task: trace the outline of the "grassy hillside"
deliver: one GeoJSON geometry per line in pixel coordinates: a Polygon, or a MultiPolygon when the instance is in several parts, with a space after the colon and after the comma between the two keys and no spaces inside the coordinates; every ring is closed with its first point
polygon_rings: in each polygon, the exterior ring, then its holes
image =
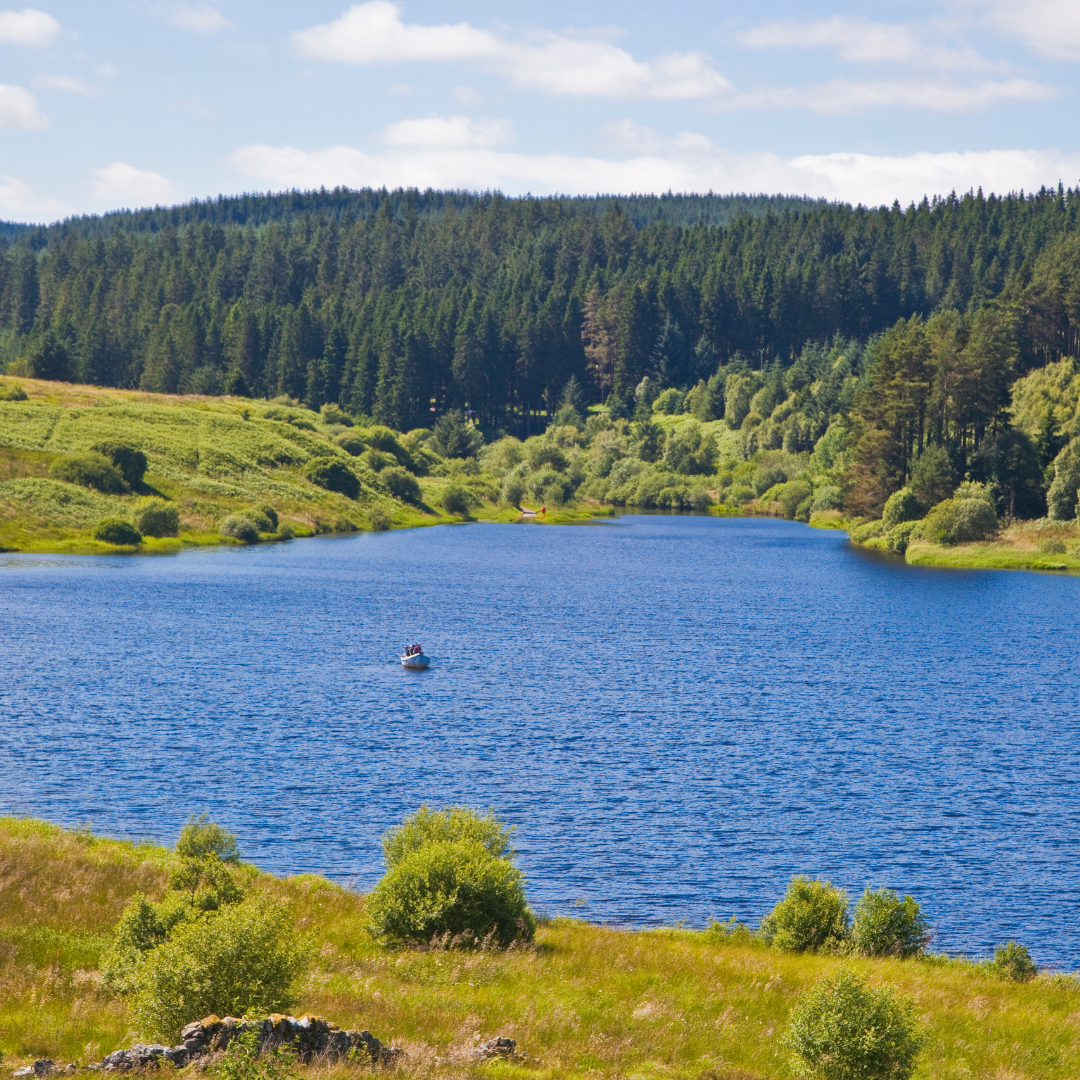
{"type": "MultiPolygon", "coordinates": [[[[423,499],[415,504],[393,498],[376,472],[335,445],[332,439],[346,429],[307,410],[236,398],[178,397],[23,379],[27,401],[0,400],[0,550],[108,551],[111,547],[92,540],[94,524],[106,516],[130,517],[137,499],[148,494],[164,496],[180,509],[181,529],[178,538],[146,539],[145,550],[168,550],[191,544],[222,543],[217,524],[230,512],[255,504],[270,504],[297,535],[371,528],[374,510],[393,526],[411,526],[459,519],[440,508],[441,494],[453,480],[453,471],[421,479],[423,499]],[[49,465],[61,455],[85,452],[104,439],[123,439],[144,451],[149,462],[143,490],[120,496],[48,478],[49,465]],[[346,463],[360,478],[361,492],[356,500],[320,488],[303,477],[303,467],[316,457],[333,457],[346,463]]],[[[492,492],[474,483],[473,512],[485,516],[516,518],[516,512],[497,509],[492,492]]]]}
{"type": "MultiPolygon", "coordinates": [[[[779,1043],[791,1008],[801,991],[842,962],[832,958],[783,954],[752,941],[681,929],[634,932],[563,919],[542,923],[535,946],[504,952],[389,951],[374,944],[363,929],[364,898],[312,874],[277,880],[250,867],[250,887],[288,899],[299,931],[312,934],[321,948],[299,1009],[327,1016],[345,1027],[364,1028],[408,1050],[408,1071],[440,1077],[494,1071],[500,1076],[669,1078],[713,1076],[733,1080],[784,1080],[793,1074],[779,1043]],[[529,1059],[526,1064],[469,1065],[464,1056],[481,1038],[512,1036],[529,1059]]],[[[103,990],[97,968],[102,950],[126,902],[137,891],[160,897],[174,855],[164,848],[107,840],[33,820],[0,819],[0,1044],[6,1068],[40,1057],[87,1062],[134,1040],[124,1005],[103,990]]],[[[849,960],[873,980],[895,984],[914,997],[930,1035],[916,1076],[938,1080],[985,1077],[1013,1080],[1072,1080],[1080,1071],[1080,982],[1071,976],[1041,977],[1027,984],[1005,983],[977,964],[933,958],[925,961],[849,960]]]]}

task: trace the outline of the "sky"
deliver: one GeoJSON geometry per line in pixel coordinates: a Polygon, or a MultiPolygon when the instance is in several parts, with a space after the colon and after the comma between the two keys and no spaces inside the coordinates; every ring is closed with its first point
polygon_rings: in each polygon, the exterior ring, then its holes
{"type": "Polygon", "coordinates": [[[46,223],[68,216],[240,193],[341,185],[496,190],[512,195],[678,192],[758,192],[816,196],[874,206],[979,188],[1000,193],[1080,181],[1080,126],[1076,122],[1080,67],[1080,0],[755,0],[674,0],[646,5],[600,0],[524,4],[516,0],[304,0],[41,0],[42,7],[5,8],[0,0],[0,219],[46,223]]]}

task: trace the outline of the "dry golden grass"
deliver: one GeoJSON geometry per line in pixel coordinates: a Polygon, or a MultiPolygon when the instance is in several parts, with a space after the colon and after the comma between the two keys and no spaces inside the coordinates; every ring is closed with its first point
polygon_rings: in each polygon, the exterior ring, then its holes
{"type": "MultiPolygon", "coordinates": [[[[250,886],[290,901],[299,930],[314,937],[320,953],[303,992],[300,1009],[329,1017],[343,1026],[365,1028],[409,1052],[403,1073],[420,1077],[597,1077],[759,1080],[793,1075],[780,1042],[792,1004],[803,990],[844,960],[779,953],[754,941],[680,929],[633,932],[564,919],[544,923],[533,946],[501,952],[386,950],[364,932],[364,898],[313,874],[279,879],[251,871],[250,886]],[[468,1055],[478,1042],[499,1035],[515,1038],[525,1058],[515,1063],[475,1064],[468,1055]]],[[[173,855],[163,848],[99,839],[42,823],[0,818],[0,1044],[7,1065],[39,1057],[86,1062],[135,1039],[124,1006],[102,990],[96,968],[111,927],[134,891],[160,895],[173,855]]],[[[1080,982],[1045,977],[1023,985],[1003,982],[979,965],[937,958],[926,961],[849,960],[873,981],[893,983],[914,997],[930,1036],[917,1076],[944,1080],[977,1077],[1023,1080],[1073,1080],[1080,1072],[1080,982]]],[[[352,1067],[316,1065],[306,1070],[312,1080],[352,1080],[352,1067]]]]}

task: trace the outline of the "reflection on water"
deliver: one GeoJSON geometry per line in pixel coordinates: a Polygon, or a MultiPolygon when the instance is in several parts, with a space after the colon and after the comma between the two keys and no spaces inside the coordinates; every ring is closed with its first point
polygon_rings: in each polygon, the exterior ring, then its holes
{"type": "Polygon", "coordinates": [[[534,905],[553,914],[569,910],[597,920],[644,922],[762,916],[797,871],[826,876],[857,893],[869,882],[915,893],[939,930],[935,947],[977,953],[1011,936],[1028,943],[1041,962],[1080,964],[1080,931],[1072,912],[1080,888],[1078,770],[1080,723],[1076,577],[920,570],[853,552],[842,535],[773,520],[642,516],[582,529],[473,525],[141,559],[6,557],[0,567],[0,807],[108,832],[172,840],[188,813],[206,809],[240,833],[244,854],[275,872],[318,870],[367,887],[379,877],[379,833],[424,800],[490,806],[519,826],[518,845],[534,905]],[[437,661],[427,674],[406,673],[395,658],[415,640],[437,661]]]}

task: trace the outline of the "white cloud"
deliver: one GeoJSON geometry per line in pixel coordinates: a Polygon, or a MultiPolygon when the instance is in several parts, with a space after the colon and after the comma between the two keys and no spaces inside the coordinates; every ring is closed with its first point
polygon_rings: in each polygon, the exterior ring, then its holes
{"type": "Polygon", "coordinates": [[[435,25],[406,24],[397,6],[387,0],[371,0],[348,9],[337,21],[293,33],[293,43],[300,54],[310,59],[359,63],[414,61],[473,61],[508,79],[513,86],[556,93],[621,98],[654,98],[676,100],[711,97],[730,92],[730,86],[703,53],[670,53],[650,62],[639,61],[601,36],[539,33],[524,41],[513,41],[464,23],[435,25]]]}
{"type": "Polygon", "coordinates": [[[193,5],[177,4],[171,8],[166,18],[170,24],[179,28],[206,34],[214,34],[233,26],[219,9],[209,4],[202,3],[193,5]]]}
{"type": "Polygon", "coordinates": [[[15,128],[27,130],[33,130],[45,127],[48,120],[40,111],[36,100],[32,94],[24,88],[0,84],[0,128],[15,128]]]}
{"type": "Polygon", "coordinates": [[[819,114],[851,114],[873,107],[907,107],[939,112],[964,112],[1006,102],[1036,102],[1050,99],[1058,94],[1054,88],[1030,80],[1015,78],[1004,80],[982,80],[972,83],[961,83],[931,79],[910,79],[854,81],[839,79],[815,86],[792,88],[769,88],[738,94],[717,104],[727,109],[770,108],[804,109],[819,114]]]}
{"type": "Polygon", "coordinates": [[[133,208],[168,203],[172,197],[172,186],[164,177],[154,171],[140,170],[121,162],[115,162],[105,167],[92,170],[97,179],[92,190],[93,199],[133,208]]]}
{"type": "Polygon", "coordinates": [[[57,75],[42,74],[34,77],[33,84],[37,87],[79,94],[85,96],[101,96],[102,91],[98,88],[72,77],[57,75]]]}
{"type": "Polygon", "coordinates": [[[1054,59],[1068,61],[1080,61],[1080,5],[1074,0],[990,0],[988,7],[995,24],[1009,36],[1020,40],[1037,52],[1054,59]]]}
{"type": "Polygon", "coordinates": [[[445,149],[393,148],[373,154],[342,145],[309,152],[292,147],[246,146],[233,153],[230,164],[243,175],[276,190],[340,185],[482,190],[498,189],[510,194],[688,192],[782,192],[877,205],[908,201],[977,187],[1001,193],[1080,179],[1080,155],[1018,150],[889,156],[843,153],[784,158],[772,153],[729,153],[699,134],[689,133],[665,140],[647,129],[629,125],[621,131],[634,145],[630,156],[531,155],[488,148],[445,149]]]}
{"type": "Polygon", "coordinates": [[[470,86],[466,85],[460,85],[453,88],[451,93],[455,101],[461,105],[466,106],[474,106],[479,104],[484,100],[483,95],[470,86]]]}
{"type": "Polygon", "coordinates": [[[834,16],[827,20],[800,22],[793,20],[771,20],[740,34],[739,39],[743,44],[757,48],[833,48],[844,61],[868,64],[897,63],[956,71],[983,71],[996,67],[969,47],[956,48],[927,44],[913,26],[874,22],[858,17],[834,16]]]}
{"type": "Polygon", "coordinates": [[[30,223],[45,223],[54,221],[75,214],[74,208],[59,201],[37,196],[26,183],[14,177],[0,174],[0,219],[30,223]]]}
{"type": "Polygon", "coordinates": [[[42,11],[30,8],[26,8],[20,11],[10,10],[0,12],[0,43],[18,45],[26,47],[45,47],[52,43],[60,32],[61,25],[54,17],[42,11]]]}
{"type": "Polygon", "coordinates": [[[423,119],[409,119],[390,124],[383,133],[382,141],[389,146],[444,150],[489,148],[511,142],[513,137],[512,128],[508,121],[487,119],[476,121],[464,116],[439,117],[433,116],[423,119]]]}

